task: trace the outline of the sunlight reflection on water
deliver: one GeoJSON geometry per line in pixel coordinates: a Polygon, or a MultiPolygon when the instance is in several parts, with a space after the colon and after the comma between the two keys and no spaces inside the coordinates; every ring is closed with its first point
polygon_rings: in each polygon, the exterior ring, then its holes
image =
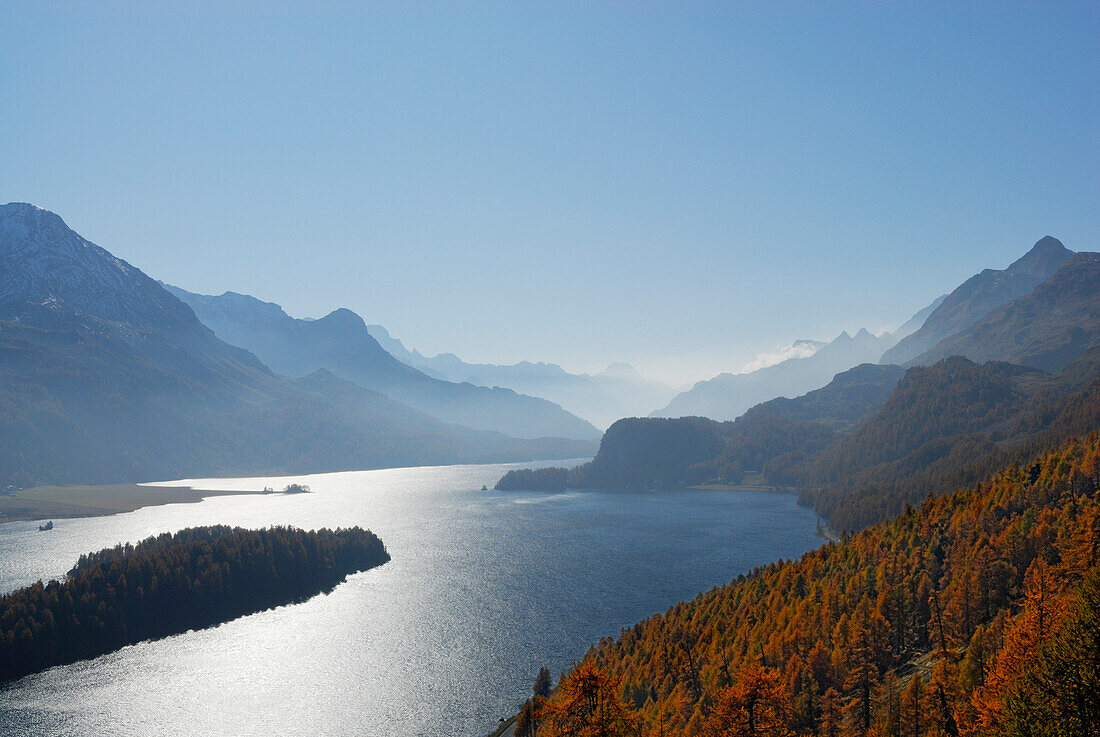
{"type": "Polygon", "coordinates": [[[485,491],[508,469],[540,463],[416,468],[257,479],[220,479],[179,482],[210,489],[280,488],[291,481],[310,484],[313,494],[213,497],[200,503],[151,507],[112,517],[57,521],[54,532],[37,533],[37,523],[0,524],[0,591],[65,573],[81,553],[183,527],[216,523],[253,527],[283,523],[308,528],[362,525],[382,537],[394,560],[305,603],[251,615],[214,628],[132,646],[92,661],[53,669],[0,690],[0,733],[14,735],[484,735],[522,702],[540,665],[548,665],[556,675],[597,640],[751,567],[818,547],[815,515],[786,494],[711,491],[526,493],[485,491]]]}

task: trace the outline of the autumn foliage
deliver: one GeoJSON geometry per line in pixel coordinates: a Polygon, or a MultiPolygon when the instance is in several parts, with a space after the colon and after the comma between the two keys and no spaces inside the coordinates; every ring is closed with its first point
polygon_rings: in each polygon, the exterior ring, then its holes
{"type": "Polygon", "coordinates": [[[790,562],[772,563],[623,631],[618,639],[601,641],[548,702],[547,720],[539,735],[633,733],[580,730],[568,714],[600,714],[600,723],[634,724],[644,735],[801,735],[919,737],[935,735],[1100,735],[1100,435],[1071,441],[1029,465],[1013,465],[974,487],[938,498],[929,496],[919,508],[790,562]]]}
{"type": "Polygon", "coordinates": [[[622,698],[618,680],[601,671],[591,661],[586,661],[575,668],[559,686],[555,694],[542,705],[539,715],[541,726],[538,731],[539,737],[624,737],[638,734],[638,725],[636,716],[622,698]]]}

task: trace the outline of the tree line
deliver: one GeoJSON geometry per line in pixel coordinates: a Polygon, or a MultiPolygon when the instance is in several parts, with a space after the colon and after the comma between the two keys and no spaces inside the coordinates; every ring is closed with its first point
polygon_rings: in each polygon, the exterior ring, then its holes
{"type": "Polygon", "coordinates": [[[495,484],[494,489],[512,491],[518,490],[533,491],[562,491],[566,490],[569,473],[567,469],[559,467],[548,467],[535,469],[511,469],[495,484]]]}
{"type": "Polygon", "coordinates": [[[335,587],[352,573],[383,564],[390,559],[380,538],[361,528],[307,531],[291,527],[274,527],[257,530],[216,526],[191,528],[81,556],[63,580],[42,581],[0,597],[0,683],[51,667],[101,655],[133,643],[207,627],[258,611],[305,600],[335,587]]]}

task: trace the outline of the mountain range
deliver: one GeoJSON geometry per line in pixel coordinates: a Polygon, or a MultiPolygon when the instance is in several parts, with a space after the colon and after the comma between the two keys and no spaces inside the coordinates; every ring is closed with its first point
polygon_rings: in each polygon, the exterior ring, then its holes
{"type": "Polygon", "coordinates": [[[994,309],[966,328],[941,340],[931,349],[910,360],[909,365],[927,365],[952,355],[964,356],[976,362],[1005,361],[1056,373],[1100,341],[1100,253],[1078,253],[1065,260],[1055,272],[1030,292],[994,309]]]}
{"type": "Polygon", "coordinates": [[[469,382],[453,382],[431,376],[396,359],[375,340],[360,316],[348,309],[338,309],[317,320],[292,319],[279,305],[229,291],[219,296],[198,295],[166,284],[166,289],[192,308],[202,323],[224,341],[251,351],[275,372],[297,378],[322,369],[438,418],[480,430],[490,430],[521,438],[558,437],[587,440],[599,439],[601,431],[546,399],[522,395],[508,388],[478,386],[469,382]]]}
{"type": "Polygon", "coordinates": [[[853,336],[845,331],[829,343],[819,347],[809,356],[793,358],[752,372],[739,374],[723,373],[709,380],[698,382],[689,390],[676,395],[664,408],[650,413],[652,417],[704,416],[718,421],[733,420],[755,405],[777,397],[794,397],[825,385],[837,374],[862,363],[877,363],[885,350],[894,345],[895,338],[889,334],[877,336],[862,328],[853,336]]]}
{"type": "Polygon", "coordinates": [[[605,428],[621,417],[644,415],[670,400],[676,391],[664,383],[647,378],[626,363],[614,363],[598,374],[574,374],[553,363],[527,361],[506,365],[467,363],[451,352],[425,358],[419,351],[409,349],[380,325],[367,325],[371,334],[386,351],[401,361],[437,378],[483,386],[499,386],[551,400],[599,427],[605,428]]]}
{"type": "MultiPolygon", "coordinates": [[[[910,362],[909,369],[890,364],[864,364],[836,375],[825,387],[791,399],[781,397],[756,405],[730,423],[698,417],[627,419],[608,429],[595,460],[574,470],[569,481],[574,486],[642,487],[708,483],[739,483],[746,478],[801,489],[801,496],[840,529],[857,529],[898,513],[908,504],[916,504],[930,490],[972,484],[991,470],[1100,427],[1100,253],[1077,253],[1063,259],[1058,241],[1045,239],[1014,265],[1017,274],[1004,280],[1002,272],[984,272],[932,307],[928,320],[944,307],[950,308],[942,323],[968,324],[910,362]],[[1053,273],[1025,293],[970,319],[994,301],[995,286],[1034,278],[1053,267],[1053,273]]],[[[811,359],[801,358],[781,363],[772,370],[811,359]]]]}
{"type": "Polygon", "coordinates": [[[0,483],[9,484],[135,481],[199,475],[305,472],[388,466],[584,456],[594,447],[589,442],[563,439],[525,440],[447,423],[321,370],[296,380],[276,374],[251,353],[222,341],[199,321],[192,310],[143,272],[71,231],[57,214],[27,204],[13,203],[0,207],[0,441],[0,483]]]}
{"type": "MultiPolygon", "coordinates": [[[[391,355],[357,314],[341,308],[318,320],[294,319],[277,305],[231,292],[214,298],[166,287],[72,231],[56,213],[13,202],[0,211],[0,483],[120,481],[234,473],[305,472],[400,465],[577,457],[591,454],[599,430],[552,402],[501,388],[431,376],[404,361],[426,361],[436,373],[487,381],[504,378],[572,390],[580,403],[602,393],[610,404],[643,387],[661,390],[624,365],[595,376],[569,374],[554,364],[476,365],[445,355],[426,360],[385,333],[382,340],[404,360],[391,355]],[[626,394],[614,399],[616,381],[626,394]]],[[[590,471],[615,468],[632,457],[632,483],[717,479],[736,482],[748,474],[815,490],[807,499],[845,525],[861,526],[910,497],[910,487],[884,492],[898,477],[965,479],[969,455],[1001,453],[1052,432],[1087,426],[1100,356],[1100,253],[1073,253],[1049,236],[1004,271],[985,270],[928,307],[925,323],[898,343],[909,351],[950,330],[902,367],[875,364],[895,337],[844,333],[827,345],[805,342],[799,356],[743,375],[724,374],[674,398],[659,414],[711,416],[685,424],[638,419],[613,424],[590,471]],[[889,501],[879,512],[859,496],[861,488],[889,501]]]]}
{"type": "Polygon", "coordinates": [[[905,337],[881,356],[882,362],[904,365],[933,348],[942,340],[965,330],[1002,305],[1028,294],[1057,271],[1073,254],[1058,239],[1048,236],[1038,241],[1026,254],[1003,270],[986,269],[968,279],[944,298],[916,331],[905,337]]]}
{"type": "Polygon", "coordinates": [[[799,341],[811,349],[775,364],[753,371],[721,374],[675,396],[667,406],[650,414],[654,417],[703,416],[718,420],[732,420],[757,403],[776,397],[794,397],[826,383],[836,374],[865,361],[908,366],[929,364],[951,355],[962,355],[978,361],[993,359],[1019,363],[1049,370],[1059,370],[1090,345],[1096,329],[1090,317],[1097,313],[1088,297],[1089,276],[1082,275],[1083,264],[1077,264],[1045,293],[1037,293],[1033,302],[1024,300],[1069,262],[1074,254],[1055,238],[1049,236],[1040,239],[1026,254],[1003,270],[987,269],[971,277],[953,291],[936,299],[892,333],[875,336],[863,329],[853,337],[844,332],[833,342],[816,347],[811,341],[799,341]],[[1055,294],[1065,288],[1077,295],[1076,312],[1049,313],[1052,302],[1065,297],[1055,294]],[[1045,322],[1038,315],[1046,310],[1048,317],[1045,322]]]}

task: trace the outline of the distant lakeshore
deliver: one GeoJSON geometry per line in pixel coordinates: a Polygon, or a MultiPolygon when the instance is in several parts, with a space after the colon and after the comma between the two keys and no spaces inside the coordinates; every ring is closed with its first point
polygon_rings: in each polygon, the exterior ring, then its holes
{"type": "Polygon", "coordinates": [[[798,494],[798,489],[794,487],[784,487],[772,485],[764,485],[742,484],[735,485],[717,484],[699,484],[685,487],[689,489],[700,490],[723,491],[758,492],[781,493],[787,493],[798,494]]]}
{"type": "Polygon", "coordinates": [[[197,503],[208,497],[228,495],[262,494],[262,490],[250,491],[224,491],[165,486],[130,484],[116,484],[93,486],[40,486],[19,490],[0,496],[0,524],[18,521],[45,520],[104,516],[134,511],[144,507],[180,503],[197,503]]]}

